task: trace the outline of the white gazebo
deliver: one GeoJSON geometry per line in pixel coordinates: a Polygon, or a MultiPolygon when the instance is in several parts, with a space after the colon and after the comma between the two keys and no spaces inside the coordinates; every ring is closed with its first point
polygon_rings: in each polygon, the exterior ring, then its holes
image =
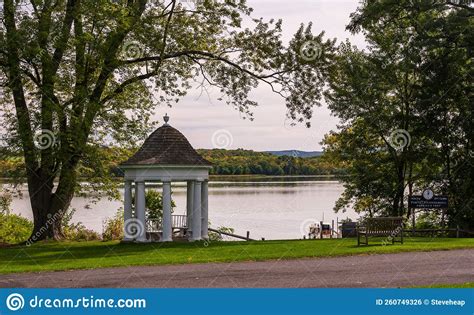
{"type": "Polygon", "coordinates": [[[153,132],[145,141],[142,147],[128,160],[120,165],[124,172],[125,183],[124,187],[124,241],[146,242],[154,240],[165,242],[172,241],[174,232],[179,231],[180,235],[186,237],[191,241],[195,241],[208,238],[208,185],[209,171],[212,167],[210,163],[196,152],[182,133],[168,124],[169,116],[164,117],[165,124],[153,132]],[[147,218],[145,199],[145,182],[162,182],[163,215],[161,220],[152,220],[147,218]],[[172,215],[171,186],[172,181],[187,182],[187,190],[186,215],[172,215]],[[133,187],[135,203],[132,207],[132,191],[133,187]]]}

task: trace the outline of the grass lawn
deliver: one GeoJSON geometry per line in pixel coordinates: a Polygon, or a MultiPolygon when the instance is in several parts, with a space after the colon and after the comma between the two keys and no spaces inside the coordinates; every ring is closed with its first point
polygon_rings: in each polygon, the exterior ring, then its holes
{"type": "Polygon", "coordinates": [[[474,282],[465,282],[467,283],[455,284],[436,284],[428,286],[421,286],[417,288],[474,288],[474,282]]]}
{"type": "Polygon", "coordinates": [[[356,239],[299,240],[271,241],[231,242],[213,242],[207,245],[203,242],[185,243],[120,244],[119,242],[55,242],[35,244],[31,246],[20,246],[0,248],[0,274],[12,273],[77,269],[84,269],[138,265],[154,265],[196,263],[246,261],[254,261],[276,259],[290,259],[306,257],[322,257],[352,255],[359,255],[416,251],[444,250],[466,248],[474,248],[474,239],[436,238],[407,238],[405,244],[389,245],[382,245],[381,240],[371,239],[369,246],[356,247],[356,239]]]}

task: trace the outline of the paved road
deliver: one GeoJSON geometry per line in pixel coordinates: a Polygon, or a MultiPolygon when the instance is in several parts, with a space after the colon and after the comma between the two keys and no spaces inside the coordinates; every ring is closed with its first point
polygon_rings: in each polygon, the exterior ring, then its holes
{"type": "Polygon", "coordinates": [[[474,249],[428,252],[418,252],[391,254],[277,261],[222,263],[108,268],[102,269],[0,275],[0,287],[399,287],[419,285],[429,285],[435,283],[461,283],[474,280],[474,249]]]}

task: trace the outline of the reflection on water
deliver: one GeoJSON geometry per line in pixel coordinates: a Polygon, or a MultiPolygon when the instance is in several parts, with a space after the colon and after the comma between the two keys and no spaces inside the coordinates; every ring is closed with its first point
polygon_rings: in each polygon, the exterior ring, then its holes
{"type": "MultiPolygon", "coordinates": [[[[279,178],[272,181],[259,181],[252,177],[249,181],[211,181],[209,191],[209,217],[213,227],[226,226],[235,228],[237,234],[245,235],[246,231],[250,231],[250,238],[282,239],[301,238],[310,219],[318,222],[322,220],[329,223],[333,220],[347,218],[355,219],[359,216],[353,211],[335,214],[332,209],[336,201],[343,191],[342,185],[335,181],[294,178],[279,178]]],[[[87,198],[78,197],[73,199],[72,206],[77,210],[73,218],[74,222],[81,222],[87,227],[101,232],[103,221],[107,218],[112,217],[123,204],[119,201],[110,201],[105,198],[92,205],[87,198]]],[[[173,198],[176,204],[175,214],[184,214],[186,203],[186,189],[183,183],[175,183],[173,187],[173,198]]],[[[13,211],[31,219],[31,211],[26,190],[24,199],[15,199],[13,203],[13,211]]]]}

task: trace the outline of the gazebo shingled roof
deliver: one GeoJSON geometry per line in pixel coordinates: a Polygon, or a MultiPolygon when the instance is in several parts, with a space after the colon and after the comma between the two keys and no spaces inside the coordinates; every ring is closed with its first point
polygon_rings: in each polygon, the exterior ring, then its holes
{"type": "Polygon", "coordinates": [[[206,166],[211,166],[212,164],[197,153],[183,134],[176,129],[167,124],[164,124],[152,133],[145,141],[141,148],[130,158],[121,165],[125,166],[136,165],[187,165],[191,166],[195,165],[206,166]]]}

